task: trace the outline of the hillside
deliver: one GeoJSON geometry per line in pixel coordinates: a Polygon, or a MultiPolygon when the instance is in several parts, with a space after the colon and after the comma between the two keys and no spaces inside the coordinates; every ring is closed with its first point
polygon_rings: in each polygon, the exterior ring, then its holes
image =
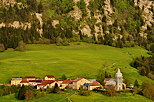
{"type": "MultiPolygon", "coordinates": [[[[105,63],[110,66],[112,66],[107,69],[103,69],[110,73],[113,78],[115,73],[115,72],[118,67],[122,69],[121,70],[125,79],[129,83],[133,83],[136,79],[138,80],[140,85],[141,85],[143,81],[149,81],[153,83],[154,83],[154,81],[147,78],[147,77],[139,75],[137,70],[129,65],[133,58],[139,56],[143,55],[144,56],[148,56],[147,51],[142,48],[138,47],[130,48],[125,48],[121,49],[112,47],[93,44],[81,43],[71,43],[71,45],[69,46],[44,45],[27,45],[27,49],[25,52],[21,52],[10,50],[4,52],[4,53],[0,54],[0,71],[4,73],[0,73],[0,83],[9,83],[10,78],[14,77],[25,76],[29,76],[33,75],[34,76],[43,78],[44,76],[48,74],[52,74],[56,76],[56,78],[60,78],[64,73],[68,78],[69,79],[77,78],[75,77],[95,78],[99,70],[103,68],[102,65],[105,63]]],[[[93,93],[89,96],[82,96],[75,94],[69,93],[71,94],[70,99],[74,102],[83,101],[87,100],[92,102],[97,101],[104,102],[102,101],[113,102],[119,101],[124,102],[126,100],[130,102],[134,101],[139,102],[151,102],[150,100],[140,95],[135,95],[131,93],[123,93],[118,95],[114,97],[110,97],[103,95],[99,93],[91,92],[93,93]]],[[[38,102],[52,101],[61,102],[68,101],[68,95],[58,94],[49,94],[45,96],[40,98],[31,100],[33,102],[38,102]]],[[[5,102],[8,100],[12,102],[18,102],[18,100],[16,99],[14,94],[10,95],[0,97],[1,102],[5,102]]]]}
{"type": "Polygon", "coordinates": [[[115,72],[118,67],[121,68],[125,78],[131,83],[133,83],[137,78],[140,83],[147,80],[152,81],[146,77],[139,75],[138,71],[130,66],[131,61],[135,58],[142,55],[144,56],[148,56],[147,51],[139,47],[131,48],[125,48],[121,49],[112,47],[93,44],[82,43],[81,42],[79,46],[78,43],[73,43],[69,46],[65,46],[47,45],[27,45],[27,49],[25,52],[21,52],[9,50],[4,52],[0,54],[0,64],[1,68],[0,71],[3,72],[0,76],[0,83],[9,83],[9,81],[12,77],[27,76],[31,76],[42,77],[42,79],[45,75],[52,74],[59,78],[62,76],[60,75],[66,74],[68,78],[84,77],[89,78],[95,78],[98,73],[99,69],[101,69],[104,63],[105,63],[110,66],[106,71],[108,72],[114,77],[115,72]]]}
{"type": "MultiPolygon", "coordinates": [[[[123,47],[125,46],[130,47],[136,45],[143,46],[148,49],[150,43],[153,43],[154,39],[153,40],[154,25],[153,14],[154,6],[154,2],[149,0],[143,0],[145,1],[139,0],[61,0],[63,1],[55,0],[49,0],[51,1],[43,0],[8,0],[6,3],[6,0],[1,0],[0,5],[1,6],[0,13],[1,14],[0,21],[0,26],[1,30],[0,43],[4,45],[6,49],[10,47],[16,48],[18,45],[18,41],[22,40],[26,43],[35,43],[41,39],[46,38],[45,43],[64,43],[76,41],[82,41],[94,43],[99,43],[112,46],[119,47],[123,47]]],[[[39,43],[41,43],[42,39],[39,43]]]]}

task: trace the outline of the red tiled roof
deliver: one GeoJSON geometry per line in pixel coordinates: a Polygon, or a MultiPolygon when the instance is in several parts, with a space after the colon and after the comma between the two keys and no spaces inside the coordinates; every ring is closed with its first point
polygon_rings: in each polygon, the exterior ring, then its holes
{"type": "Polygon", "coordinates": [[[104,81],[108,81],[112,78],[105,78],[104,81]]]}
{"type": "Polygon", "coordinates": [[[25,78],[24,77],[20,83],[28,83],[29,81],[25,78]]]}
{"type": "Polygon", "coordinates": [[[46,75],[46,77],[50,78],[54,78],[54,76],[52,75],[46,75]]]}
{"type": "Polygon", "coordinates": [[[100,83],[98,81],[94,81],[91,83],[100,83]]]}
{"type": "Polygon", "coordinates": [[[42,80],[29,80],[29,82],[42,82],[42,80]]]}
{"type": "Polygon", "coordinates": [[[102,86],[99,84],[91,84],[88,86],[102,86]]]}
{"type": "Polygon", "coordinates": [[[78,78],[72,81],[76,82],[79,81],[84,78],[78,78]]]}
{"type": "Polygon", "coordinates": [[[36,84],[39,86],[45,86],[47,84],[36,84]]]}
{"type": "Polygon", "coordinates": [[[72,82],[72,80],[65,80],[61,83],[64,84],[71,84],[72,82]]]}

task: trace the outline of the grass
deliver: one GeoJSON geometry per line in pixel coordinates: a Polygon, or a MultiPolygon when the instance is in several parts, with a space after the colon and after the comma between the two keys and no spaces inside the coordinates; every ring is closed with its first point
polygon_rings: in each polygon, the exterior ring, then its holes
{"type": "MultiPolygon", "coordinates": [[[[103,63],[108,63],[108,65],[114,65],[115,66],[107,69],[105,69],[109,72],[114,76],[115,73],[117,68],[121,68],[121,70],[125,78],[129,80],[132,84],[137,79],[140,83],[147,80],[153,83],[154,83],[154,81],[151,80],[146,77],[139,75],[136,69],[131,67],[129,64],[133,59],[134,58],[138,56],[148,56],[146,50],[142,48],[138,47],[130,48],[125,48],[121,49],[108,46],[91,44],[84,43],[80,43],[80,46],[76,43],[71,43],[71,45],[69,46],[44,45],[27,45],[26,47],[26,51],[22,52],[21,52],[10,50],[0,53],[0,83],[9,83],[9,80],[13,77],[18,77],[23,76],[21,77],[30,76],[34,76],[43,78],[46,75],[50,74],[54,75],[58,78],[60,78],[64,73],[68,78],[73,79],[77,77],[96,78],[97,72],[98,74],[98,69],[102,68],[103,63]]],[[[77,95],[73,95],[69,98],[74,101],[79,101],[83,102],[88,101],[88,102],[101,101],[111,101],[109,102],[118,101],[123,102],[127,100],[129,100],[126,102],[132,102],[136,101],[141,102],[150,102],[149,100],[142,96],[138,95],[133,96],[131,93],[125,94],[121,94],[115,97],[109,97],[96,93],[92,93],[92,95],[86,97],[77,95]]],[[[32,101],[37,102],[46,102],[51,101],[62,102],[67,101],[66,95],[49,94],[44,97],[37,99],[32,100],[32,101]]],[[[14,102],[18,102],[18,100],[14,98],[14,94],[10,95],[6,96],[0,97],[1,102],[14,102]]]]}
{"type": "Polygon", "coordinates": [[[152,102],[152,101],[140,95],[134,95],[131,93],[127,93],[119,94],[118,96],[110,97],[97,93],[93,93],[89,96],[85,96],[73,95],[71,96],[71,100],[74,102],[152,102]]]}
{"type": "Polygon", "coordinates": [[[115,72],[116,72],[115,68],[119,68],[120,68],[123,73],[124,77],[129,79],[131,83],[132,82],[137,79],[141,82],[148,80],[152,82],[154,82],[153,81],[145,77],[139,75],[136,69],[131,67],[130,65],[129,65],[133,58],[143,55],[144,56],[148,56],[147,51],[139,47],[129,48],[125,48],[121,49],[108,46],[83,43],[79,45],[73,43],[69,46],[65,46],[47,45],[27,45],[27,50],[24,52],[13,51],[11,50],[0,53],[0,83],[9,83],[9,80],[13,77],[15,77],[34,76],[43,78],[46,75],[50,74],[54,75],[58,78],[59,78],[64,74],[69,78],[83,77],[90,78],[96,78],[97,72],[98,74],[98,69],[102,68],[102,66],[104,62],[109,64],[110,65],[115,64],[114,68],[106,69],[109,72],[114,76],[115,72]]]}
{"type": "MultiPolygon", "coordinates": [[[[69,97],[72,102],[152,102],[152,101],[140,95],[134,95],[131,93],[123,93],[113,97],[109,97],[101,94],[99,93],[92,92],[90,96],[81,96],[76,94],[72,95],[69,97]]],[[[31,100],[30,102],[68,102],[67,95],[55,94],[49,94],[45,96],[40,98],[31,100]]],[[[26,102],[26,100],[22,101],[23,100],[17,100],[14,96],[16,95],[13,94],[9,95],[0,97],[1,102],[26,102]]]]}
{"type": "MultiPolygon", "coordinates": [[[[49,94],[45,96],[40,98],[31,100],[30,102],[68,102],[66,95],[54,94],[49,94]]],[[[0,102],[28,102],[25,100],[19,100],[15,98],[15,94],[10,94],[12,95],[1,96],[0,98],[0,102]]]]}

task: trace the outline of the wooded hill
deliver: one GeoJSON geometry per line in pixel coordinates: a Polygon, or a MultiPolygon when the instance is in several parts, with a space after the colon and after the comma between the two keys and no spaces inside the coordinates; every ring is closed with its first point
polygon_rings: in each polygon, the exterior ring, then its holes
{"type": "Polygon", "coordinates": [[[131,47],[135,45],[144,46],[145,48],[149,48],[149,44],[154,42],[154,21],[153,17],[154,5],[154,1],[147,0],[141,1],[143,0],[1,0],[0,5],[0,44],[4,45],[5,49],[10,48],[17,48],[19,41],[23,40],[26,43],[57,43],[57,45],[68,45],[68,42],[79,41],[83,41],[91,43],[95,43],[108,45],[122,48],[123,47],[131,47]]]}

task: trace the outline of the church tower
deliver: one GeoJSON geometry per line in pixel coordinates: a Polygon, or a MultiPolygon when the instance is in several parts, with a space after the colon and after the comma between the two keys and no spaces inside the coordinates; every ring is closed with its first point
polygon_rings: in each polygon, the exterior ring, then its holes
{"type": "Polygon", "coordinates": [[[115,76],[116,78],[116,90],[118,91],[123,89],[123,84],[122,86],[123,82],[123,78],[122,73],[121,74],[119,67],[118,70],[115,76]]]}

